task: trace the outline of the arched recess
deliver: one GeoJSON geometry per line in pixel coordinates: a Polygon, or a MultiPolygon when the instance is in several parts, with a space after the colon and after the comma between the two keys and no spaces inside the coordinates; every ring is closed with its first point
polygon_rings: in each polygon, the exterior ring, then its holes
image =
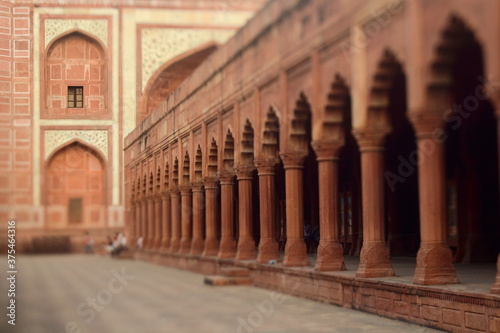
{"type": "Polygon", "coordinates": [[[158,166],[156,175],[155,186],[155,193],[160,193],[161,187],[161,168],[162,167],[158,166]]]}
{"type": "Polygon", "coordinates": [[[203,159],[201,147],[199,144],[196,151],[194,167],[194,182],[201,182],[202,180],[202,161],[203,159]]]}
{"type": "MultiPolygon", "coordinates": [[[[304,93],[301,93],[296,103],[293,113],[293,117],[290,130],[290,142],[291,150],[306,153],[307,155],[304,162],[303,177],[303,206],[304,215],[302,218],[304,228],[311,228],[311,231],[319,228],[319,190],[318,167],[315,153],[311,146],[312,134],[311,106],[304,93]]],[[[311,240],[306,242],[307,250],[310,253],[315,253],[317,248],[318,243],[311,236],[311,240]]]]}
{"type": "Polygon", "coordinates": [[[45,203],[47,227],[52,228],[62,228],[73,227],[78,228],[101,227],[106,225],[107,217],[108,193],[106,166],[105,159],[98,151],[79,141],[75,140],[60,148],[50,156],[46,163],[45,182],[45,203]]]}
{"type": "MultiPolygon", "coordinates": [[[[230,129],[228,129],[225,139],[223,153],[223,170],[225,171],[234,172],[235,143],[233,135],[230,129]]],[[[236,184],[233,182],[233,191],[232,189],[233,197],[233,236],[238,235],[239,233],[239,227],[238,204],[238,192],[236,188],[236,184]]]]}
{"type": "Polygon", "coordinates": [[[407,97],[406,78],[401,64],[394,54],[389,50],[385,50],[379,62],[374,78],[370,96],[369,112],[369,121],[374,122],[372,126],[391,129],[385,138],[384,147],[384,186],[385,234],[390,251],[392,256],[416,256],[420,243],[420,229],[418,185],[418,162],[415,132],[407,116],[407,97]]]}
{"type": "Polygon", "coordinates": [[[228,129],[225,140],[224,144],[223,157],[223,170],[232,170],[234,166],[234,138],[231,131],[228,129]]]}
{"type": "Polygon", "coordinates": [[[453,250],[455,262],[494,262],[500,250],[500,228],[498,160],[498,133],[494,109],[485,87],[488,81],[485,77],[483,48],[477,40],[472,30],[458,16],[451,16],[446,26],[443,30],[440,42],[436,48],[436,56],[431,68],[433,78],[427,89],[430,101],[447,102],[440,110],[445,121],[445,134],[444,138],[447,204],[447,227],[448,241],[453,250]]]}
{"type": "Polygon", "coordinates": [[[207,168],[207,173],[208,177],[215,177],[217,176],[218,168],[218,146],[216,141],[213,137],[212,139],[209,150],[207,168]]]}
{"type": "Polygon", "coordinates": [[[343,244],[344,254],[353,255],[359,255],[361,247],[362,239],[359,232],[362,228],[361,183],[360,158],[359,148],[355,139],[352,133],[352,125],[351,102],[349,91],[344,79],[337,73],[329,90],[327,103],[325,107],[325,118],[322,125],[322,138],[327,141],[343,143],[339,153],[338,176],[338,193],[339,191],[338,214],[340,241],[343,244]]]}
{"type": "Polygon", "coordinates": [[[86,33],[78,30],[74,30],[59,37],[50,43],[47,47],[44,59],[44,70],[41,88],[42,104],[41,109],[44,116],[52,118],[77,117],[85,116],[92,118],[101,118],[108,115],[109,92],[106,50],[100,41],[86,33]]]}
{"type": "Polygon", "coordinates": [[[188,151],[186,151],[184,158],[183,167],[182,180],[182,184],[189,184],[190,178],[190,159],[188,151]]]}
{"type": "Polygon", "coordinates": [[[278,242],[279,250],[284,250],[286,242],[286,216],[285,175],[282,161],[279,159],[280,139],[280,121],[274,109],[270,107],[265,118],[262,142],[262,155],[264,159],[277,160],[278,162],[275,167],[275,213],[274,224],[276,240],[278,242]]]}
{"type": "Polygon", "coordinates": [[[173,168],[172,177],[172,186],[175,188],[179,186],[179,163],[177,157],[175,157],[173,168]]]}
{"type": "MultiPolygon", "coordinates": [[[[251,123],[249,119],[247,119],[244,126],[242,134],[241,147],[241,164],[245,166],[254,167],[254,130],[251,123]]],[[[260,232],[259,217],[260,213],[259,196],[259,181],[257,175],[257,169],[252,172],[252,219],[252,232],[253,238],[256,244],[258,244],[260,237],[260,232]]]]}
{"type": "Polygon", "coordinates": [[[163,187],[166,192],[169,188],[169,164],[167,161],[165,164],[164,172],[164,176],[163,187]]]}
{"type": "Polygon", "coordinates": [[[139,123],[160,104],[165,100],[168,95],[172,92],[218,47],[217,43],[212,41],[199,46],[188,51],[171,59],[158,68],[148,81],[144,88],[143,93],[140,99],[140,104],[138,108],[137,123],[139,123]]]}

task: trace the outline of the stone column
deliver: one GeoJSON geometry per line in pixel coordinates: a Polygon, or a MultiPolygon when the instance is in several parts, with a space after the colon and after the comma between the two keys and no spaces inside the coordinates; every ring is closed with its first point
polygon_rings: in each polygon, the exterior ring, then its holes
{"type": "Polygon", "coordinates": [[[136,198],[135,203],[135,228],[136,238],[135,243],[134,243],[130,245],[135,246],[138,238],[140,237],[144,237],[143,232],[142,223],[143,225],[142,216],[142,209],[141,200],[136,198]]]}
{"type": "Polygon", "coordinates": [[[152,249],[154,244],[154,226],[155,222],[154,209],[154,205],[155,199],[153,195],[149,195],[147,199],[147,236],[145,240],[145,248],[150,249],[152,249]]]}
{"type": "Polygon", "coordinates": [[[360,264],[357,271],[356,276],[361,277],[374,277],[393,276],[394,272],[390,260],[390,253],[385,240],[384,215],[383,167],[384,151],[384,140],[389,130],[383,131],[362,131],[355,133],[360,148],[361,156],[363,223],[363,243],[360,256],[360,264]]]}
{"type": "Polygon", "coordinates": [[[236,246],[234,236],[234,195],[233,191],[234,181],[234,173],[227,171],[223,171],[219,173],[219,177],[221,186],[221,235],[220,246],[218,254],[218,258],[231,258],[235,257],[236,251],[236,246]]]}
{"type": "Polygon", "coordinates": [[[320,241],[317,252],[317,259],[315,269],[319,271],[334,271],[345,270],[345,265],[343,255],[343,248],[339,240],[339,214],[338,209],[339,205],[338,192],[338,155],[342,145],[328,142],[314,142],[313,147],[317,155],[318,167],[319,191],[320,241]]]}
{"type": "Polygon", "coordinates": [[[170,246],[171,230],[171,213],[170,194],[168,191],[162,192],[162,238],[160,251],[168,251],[170,246]]]}
{"type": "Polygon", "coordinates": [[[304,239],[303,187],[303,165],[306,155],[305,153],[285,153],[280,155],[283,162],[285,171],[286,193],[286,216],[287,238],[285,249],[285,254],[283,264],[285,266],[309,266],[310,262],[307,256],[307,251],[304,239]]]}
{"type": "Polygon", "coordinates": [[[252,211],[253,207],[252,202],[252,181],[253,179],[252,174],[255,169],[253,166],[239,166],[236,171],[238,186],[238,194],[239,233],[236,257],[237,260],[250,260],[256,258],[255,242],[253,238],[252,227],[252,211]]]}
{"type": "Polygon", "coordinates": [[[128,236],[127,236],[129,243],[129,248],[131,248],[132,249],[135,244],[136,238],[137,238],[136,231],[136,226],[137,222],[136,217],[136,209],[135,200],[132,198],[130,201],[130,206],[128,222],[128,236]]]}
{"type": "MultiPolygon", "coordinates": [[[[498,155],[499,160],[500,158],[500,89],[493,90],[495,88],[490,86],[493,104],[495,108],[496,112],[497,126],[497,134],[498,148],[499,150],[498,155]]],[[[500,295],[500,253],[497,260],[497,268],[496,281],[492,287],[491,293],[500,295]]],[[[500,159],[498,164],[500,165],[500,159]]],[[[500,170],[499,168],[499,174],[500,170]]],[[[500,174],[499,175],[500,180],[500,174]]]]}
{"type": "Polygon", "coordinates": [[[159,250],[161,246],[162,238],[162,229],[162,199],[160,194],[156,194],[154,198],[154,229],[153,248],[157,250],[159,250]]]}
{"type": "Polygon", "coordinates": [[[192,204],[191,187],[188,185],[181,185],[181,228],[182,232],[180,249],[179,253],[189,253],[191,248],[192,234],[192,204]]]}
{"type": "Polygon", "coordinates": [[[193,200],[192,207],[193,236],[191,246],[190,253],[194,255],[199,255],[203,252],[204,246],[204,241],[203,237],[204,233],[203,218],[203,200],[204,202],[203,193],[203,183],[199,182],[193,182],[191,184],[193,200]]]}
{"type": "Polygon", "coordinates": [[[141,219],[142,227],[143,245],[143,249],[145,248],[145,244],[148,233],[149,232],[148,227],[148,221],[147,202],[147,198],[143,196],[141,204],[141,219]]]}
{"type": "Polygon", "coordinates": [[[270,260],[276,260],[280,258],[278,251],[278,244],[276,240],[275,229],[276,208],[275,179],[275,167],[278,161],[274,160],[258,160],[255,162],[258,171],[259,183],[260,224],[260,238],[258,250],[257,262],[262,263],[266,263],[270,260]]]}
{"type": "Polygon", "coordinates": [[[413,117],[413,123],[416,131],[419,162],[418,172],[419,180],[420,229],[421,244],[417,254],[417,264],[413,283],[420,284],[440,284],[459,283],[452,262],[452,253],[447,243],[446,208],[446,198],[444,146],[440,138],[432,133],[438,133],[442,125],[442,119],[436,118],[435,120],[413,117]]]}
{"type": "Polygon", "coordinates": [[[180,246],[181,226],[180,196],[180,192],[178,187],[173,187],[170,192],[171,198],[171,223],[172,227],[171,232],[170,248],[170,252],[175,252],[179,251],[180,246]]]}
{"type": "Polygon", "coordinates": [[[217,255],[219,248],[219,241],[217,237],[217,196],[218,192],[217,179],[215,178],[208,177],[204,179],[205,195],[205,215],[206,235],[204,247],[203,256],[212,256],[217,255]]]}

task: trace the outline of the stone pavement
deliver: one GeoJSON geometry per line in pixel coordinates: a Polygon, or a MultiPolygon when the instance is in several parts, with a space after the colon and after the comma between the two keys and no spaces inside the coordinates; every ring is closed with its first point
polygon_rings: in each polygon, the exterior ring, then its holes
{"type": "Polygon", "coordinates": [[[222,333],[285,332],[289,333],[326,332],[348,333],[353,332],[387,333],[392,332],[438,332],[434,330],[357,311],[304,299],[249,286],[212,287],[204,285],[202,275],[154,265],[143,262],[97,256],[71,255],[52,256],[25,256],[18,258],[17,303],[16,327],[6,324],[5,262],[0,262],[2,281],[0,285],[0,307],[5,313],[1,315],[0,333],[152,333],[179,332],[222,333]]]}

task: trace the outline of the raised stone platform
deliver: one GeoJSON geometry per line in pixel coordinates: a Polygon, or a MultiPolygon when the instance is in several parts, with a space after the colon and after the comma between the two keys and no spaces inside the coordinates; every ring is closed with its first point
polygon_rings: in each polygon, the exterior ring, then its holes
{"type": "Polygon", "coordinates": [[[206,257],[154,252],[135,253],[135,258],[159,264],[209,275],[220,275],[232,268],[243,268],[247,270],[254,285],[302,297],[377,314],[385,317],[397,319],[454,332],[500,332],[500,296],[489,294],[486,283],[479,283],[485,279],[483,272],[477,272],[477,277],[474,281],[473,272],[462,272],[463,279],[474,283],[440,286],[420,286],[412,283],[411,269],[412,264],[406,260],[391,260],[397,276],[384,278],[360,278],[355,276],[354,268],[357,258],[346,258],[347,271],[337,272],[319,272],[310,267],[291,268],[283,266],[279,263],[273,264],[259,264],[254,261],[237,261],[233,259],[220,259],[216,257],[206,257]]]}

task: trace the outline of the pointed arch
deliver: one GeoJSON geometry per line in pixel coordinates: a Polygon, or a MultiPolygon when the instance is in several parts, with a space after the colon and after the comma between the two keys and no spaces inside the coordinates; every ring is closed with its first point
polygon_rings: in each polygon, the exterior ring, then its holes
{"type": "Polygon", "coordinates": [[[78,117],[98,117],[109,112],[109,93],[107,63],[107,49],[98,38],[80,30],[75,29],[59,36],[50,43],[46,48],[43,67],[44,71],[42,76],[41,95],[42,112],[49,117],[59,117],[63,115],[71,118],[78,117]]]}
{"type": "Polygon", "coordinates": [[[200,182],[202,179],[202,162],[203,158],[202,157],[202,152],[201,147],[202,146],[198,145],[195,157],[194,174],[194,181],[196,182],[200,182]]]}
{"type": "Polygon", "coordinates": [[[377,69],[374,75],[372,87],[370,91],[367,118],[367,126],[372,129],[389,131],[391,128],[390,118],[388,114],[388,109],[390,105],[391,93],[398,77],[403,75],[402,67],[395,55],[390,50],[386,49],[383,54],[378,64],[377,69]]]}
{"type": "Polygon", "coordinates": [[[165,163],[164,174],[164,181],[163,186],[166,191],[169,187],[169,163],[167,162],[165,163]]]}
{"type": "Polygon", "coordinates": [[[273,108],[271,107],[266,115],[266,119],[264,124],[263,139],[262,149],[262,153],[265,158],[277,158],[278,156],[280,145],[279,139],[280,133],[280,126],[279,119],[276,114],[273,108]]]}
{"type": "Polygon", "coordinates": [[[304,93],[300,93],[300,95],[296,102],[296,104],[293,113],[293,118],[291,123],[290,134],[290,143],[292,151],[303,151],[307,152],[310,144],[311,138],[311,112],[310,105],[304,93]]]}
{"type": "Polygon", "coordinates": [[[161,188],[161,167],[159,166],[158,165],[157,169],[155,185],[156,189],[155,190],[156,193],[160,193],[159,192],[161,188]]]}
{"type": "Polygon", "coordinates": [[[45,167],[44,197],[46,209],[46,217],[50,228],[66,227],[68,225],[86,225],[90,224],[105,225],[107,220],[106,209],[108,202],[108,193],[106,165],[105,160],[98,150],[93,149],[78,140],[74,140],[65,144],[48,157],[45,167]]]}
{"type": "Polygon", "coordinates": [[[182,82],[188,76],[213,52],[218,48],[218,44],[214,41],[210,41],[183,53],[169,60],[159,67],[148,80],[143,89],[143,93],[140,99],[140,103],[138,109],[137,123],[141,122],[145,117],[167,98],[169,94],[175,90],[182,82]]]}
{"type": "Polygon", "coordinates": [[[234,164],[234,138],[230,129],[228,129],[224,145],[223,158],[223,166],[224,170],[229,170],[233,168],[234,164]]]}
{"type": "Polygon", "coordinates": [[[242,144],[241,153],[241,163],[244,165],[253,165],[254,159],[254,131],[249,119],[247,119],[243,130],[242,137],[241,146],[242,144]]]}
{"type": "Polygon", "coordinates": [[[351,110],[349,110],[349,90],[343,78],[338,74],[336,74],[333,83],[331,84],[325,109],[324,119],[322,125],[322,139],[326,141],[332,141],[343,142],[345,134],[346,127],[351,127],[351,110]]]}
{"type": "Polygon", "coordinates": [[[213,137],[212,139],[209,150],[208,163],[208,168],[207,172],[209,177],[214,177],[217,175],[218,169],[218,146],[216,141],[213,137]]]}
{"type": "Polygon", "coordinates": [[[179,184],[179,163],[177,157],[175,157],[173,169],[172,178],[172,182],[174,187],[177,187],[179,184]]]}
{"type": "Polygon", "coordinates": [[[183,167],[183,171],[182,176],[183,184],[189,184],[190,178],[190,159],[188,151],[186,151],[184,158],[183,167]]]}

